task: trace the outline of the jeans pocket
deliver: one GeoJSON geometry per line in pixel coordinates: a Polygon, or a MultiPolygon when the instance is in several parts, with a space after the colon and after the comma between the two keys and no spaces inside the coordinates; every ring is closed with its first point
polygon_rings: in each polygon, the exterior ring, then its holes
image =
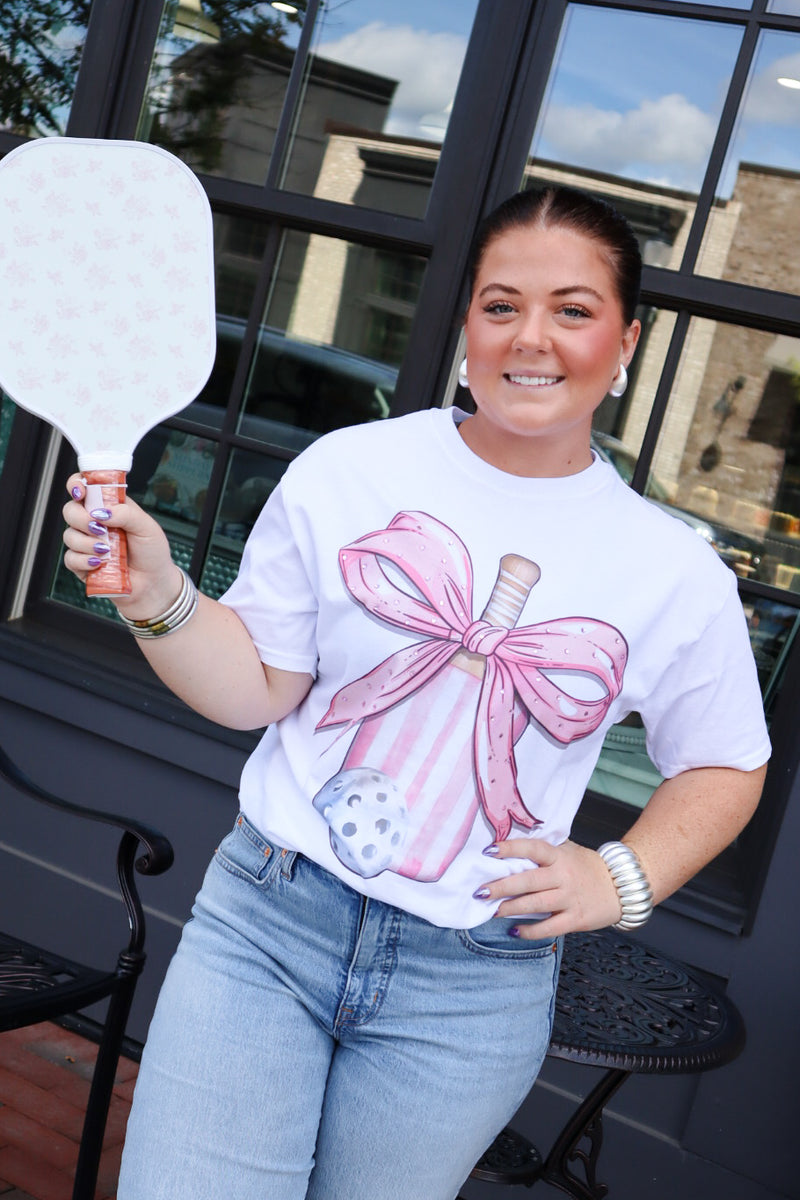
{"type": "Polygon", "coordinates": [[[215,853],[214,861],[222,868],[238,878],[251,882],[262,888],[270,884],[276,872],[280,870],[280,851],[263,837],[250,823],[244,815],[240,813],[233,829],[221,842],[215,853]]]}
{"type": "Polygon", "coordinates": [[[551,938],[531,940],[511,937],[510,929],[523,923],[517,918],[494,917],[475,928],[456,930],[460,942],[471,952],[488,957],[524,960],[543,958],[558,952],[558,939],[551,938]]]}

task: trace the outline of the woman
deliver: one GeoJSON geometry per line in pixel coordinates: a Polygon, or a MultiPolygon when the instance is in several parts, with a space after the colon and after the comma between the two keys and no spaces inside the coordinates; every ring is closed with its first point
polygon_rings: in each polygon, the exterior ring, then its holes
{"type": "Polygon", "coordinates": [[[209,1200],[232,1194],[239,1200],[452,1200],[476,1160],[528,1093],[548,1045],[562,934],[617,923],[631,929],[736,836],[756,808],[769,748],[736,580],[694,532],[638,497],[590,449],[591,416],[610,388],[620,394],[641,328],[634,316],[641,259],[630,227],[603,202],[564,188],[514,196],[485,221],[474,247],[464,366],[476,412],[435,409],[327,435],[292,463],[248,540],[239,577],[221,602],[199,597],[173,562],[160,527],[133,502],[86,515],[80,477],[69,480],[65,562],[82,579],[103,561],[105,528],[127,530],[133,591],[118,607],[159,676],[185,701],[210,718],[236,728],[270,727],[243,770],[238,823],[216,853],[162,991],[140,1071],[119,1188],[119,1200],[209,1200]],[[569,830],[608,727],[633,710],[643,715],[651,757],[666,778],[622,842],[591,851],[568,840],[569,830]]]}

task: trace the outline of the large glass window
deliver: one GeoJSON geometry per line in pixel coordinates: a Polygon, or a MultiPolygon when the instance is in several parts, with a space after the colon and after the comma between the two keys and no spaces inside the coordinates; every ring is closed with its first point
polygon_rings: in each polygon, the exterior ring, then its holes
{"type": "Polygon", "coordinates": [[[63,135],[66,131],[88,24],[90,0],[50,0],[46,3],[31,4],[28,0],[4,0],[0,7],[0,131],[26,137],[63,135]]]}
{"type": "Polygon", "coordinates": [[[545,163],[578,169],[579,175],[600,173],[628,181],[653,198],[652,232],[644,247],[645,261],[657,266],[679,266],[742,36],[740,26],[570,4],[531,149],[535,169],[545,163]],[[613,46],[614,54],[597,54],[600,45],[613,46]]]}
{"type": "Polygon", "coordinates": [[[702,274],[778,291],[796,292],[800,257],[796,238],[786,236],[800,197],[800,34],[770,31],[761,34],[735,132],[722,172],[696,268],[702,274]]]}
{"type": "Polygon", "coordinates": [[[441,0],[436,4],[412,0],[399,7],[388,0],[351,0],[321,6],[314,31],[314,49],[305,70],[301,105],[295,120],[281,185],[288,189],[346,203],[413,216],[423,216],[453,103],[475,10],[477,0],[441,0]]]}
{"type": "Polygon", "coordinates": [[[306,4],[274,6],[268,3],[232,3],[228,0],[166,0],[137,135],[175,153],[196,171],[251,183],[263,183],[267,175],[306,4]]]}
{"type": "Polygon", "coordinates": [[[800,340],[711,320],[695,319],[690,324],[653,463],[653,473],[668,492],[673,503],[743,579],[759,581],[800,593],[800,356],[800,340]]]}
{"type": "Polygon", "coordinates": [[[297,448],[332,428],[388,417],[399,365],[402,359],[426,262],[423,258],[370,248],[328,237],[290,232],[284,236],[249,375],[240,431],[256,437],[263,422],[263,439],[297,448]]]}

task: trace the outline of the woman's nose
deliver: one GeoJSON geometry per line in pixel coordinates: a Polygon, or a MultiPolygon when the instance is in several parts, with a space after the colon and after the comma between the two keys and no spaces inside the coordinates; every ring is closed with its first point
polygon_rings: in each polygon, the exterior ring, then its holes
{"type": "Polygon", "coordinates": [[[517,328],[514,339],[513,348],[528,352],[545,351],[551,349],[552,341],[548,325],[544,314],[530,313],[524,319],[517,328]]]}

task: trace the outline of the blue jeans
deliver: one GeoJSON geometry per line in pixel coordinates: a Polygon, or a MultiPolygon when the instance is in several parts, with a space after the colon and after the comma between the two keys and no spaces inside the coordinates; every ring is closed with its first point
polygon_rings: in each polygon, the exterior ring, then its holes
{"type": "Polygon", "coordinates": [[[507,932],[513,921],[495,918],[470,931],[439,928],[391,906],[365,898],[303,856],[269,845],[242,815],[215,855],[163,987],[145,1048],[128,1129],[117,1200],[410,1200],[453,1200],[477,1159],[515,1112],[532,1085],[548,1046],[561,946],[551,941],[515,941],[507,932]]]}

